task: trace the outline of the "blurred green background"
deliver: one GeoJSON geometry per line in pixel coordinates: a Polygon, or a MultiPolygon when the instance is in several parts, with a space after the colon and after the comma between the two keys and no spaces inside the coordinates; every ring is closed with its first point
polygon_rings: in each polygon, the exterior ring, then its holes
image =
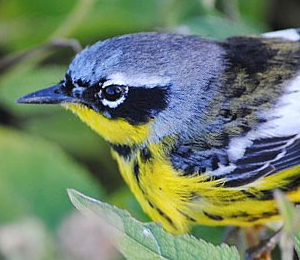
{"type": "MultiPolygon", "coordinates": [[[[85,224],[84,219],[74,215],[72,207],[67,197],[66,188],[74,188],[86,194],[126,209],[135,217],[143,221],[148,220],[122,180],[112,159],[107,144],[74,116],[60,107],[16,105],[14,100],[26,93],[57,83],[63,76],[68,64],[78,49],[78,42],[83,46],[117,35],[142,31],[158,31],[194,34],[218,39],[237,34],[255,34],[267,31],[300,26],[300,0],[109,0],[53,0],[49,1],[37,0],[0,0],[0,259],[12,260],[17,259],[82,259],[93,260],[98,251],[89,245],[98,245],[100,238],[96,236],[91,240],[85,241],[86,237],[92,237],[96,228],[85,224]],[[66,39],[77,39],[72,41],[66,39]]],[[[216,244],[221,243],[224,228],[197,227],[192,230],[194,235],[216,244]]],[[[103,250],[102,259],[119,259],[108,244],[103,250]]]]}

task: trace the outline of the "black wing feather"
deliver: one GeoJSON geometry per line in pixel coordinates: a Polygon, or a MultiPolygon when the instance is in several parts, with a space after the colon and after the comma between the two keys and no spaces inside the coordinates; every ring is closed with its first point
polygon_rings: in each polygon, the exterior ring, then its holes
{"type": "Polygon", "coordinates": [[[300,164],[300,140],[299,136],[293,135],[292,136],[282,137],[266,138],[255,140],[251,146],[247,148],[243,157],[235,162],[236,168],[231,172],[218,176],[226,179],[225,187],[233,187],[245,185],[259,178],[272,174],[278,173],[278,172],[300,164]]]}

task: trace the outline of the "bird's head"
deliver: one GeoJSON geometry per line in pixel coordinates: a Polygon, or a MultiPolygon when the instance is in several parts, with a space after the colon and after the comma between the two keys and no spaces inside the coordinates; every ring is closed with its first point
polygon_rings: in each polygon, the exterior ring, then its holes
{"type": "Polygon", "coordinates": [[[209,101],[213,96],[213,87],[211,83],[217,78],[222,66],[222,50],[218,45],[212,42],[195,37],[170,34],[148,33],[140,33],[118,37],[99,42],[86,48],[74,58],[67,71],[64,79],[56,85],[27,95],[17,100],[20,103],[47,104],[61,104],[75,113],[93,129],[111,143],[132,145],[144,142],[148,140],[158,140],[166,136],[184,132],[186,126],[193,121],[195,116],[201,114],[209,101]]]}

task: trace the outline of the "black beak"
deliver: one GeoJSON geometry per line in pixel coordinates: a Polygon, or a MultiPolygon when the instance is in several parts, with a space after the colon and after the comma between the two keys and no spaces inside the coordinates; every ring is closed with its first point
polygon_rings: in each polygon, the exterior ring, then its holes
{"type": "Polygon", "coordinates": [[[68,96],[63,90],[63,86],[60,82],[60,84],[55,85],[48,88],[37,91],[26,95],[16,100],[17,103],[36,104],[51,104],[70,103],[76,103],[80,102],[80,100],[73,97],[68,96]]]}

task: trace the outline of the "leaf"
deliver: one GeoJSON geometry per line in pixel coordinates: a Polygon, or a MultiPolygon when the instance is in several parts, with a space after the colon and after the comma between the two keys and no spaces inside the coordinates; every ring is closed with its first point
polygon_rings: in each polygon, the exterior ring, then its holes
{"type": "Polygon", "coordinates": [[[44,220],[48,227],[55,228],[63,216],[72,210],[72,208],[66,196],[66,188],[70,186],[75,186],[79,189],[87,191],[91,194],[98,197],[103,195],[102,189],[86,170],[81,167],[78,163],[68,156],[57,146],[39,138],[30,136],[11,129],[0,127],[0,210],[1,208],[0,221],[1,224],[7,221],[29,215],[34,215],[44,220]]]}
{"type": "Polygon", "coordinates": [[[283,219],[283,231],[280,238],[280,243],[281,253],[282,259],[288,260],[293,259],[293,253],[294,251],[293,244],[295,244],[295,248],[299,256],[299,235],[296,233],[300,231],[300,211],[296,208],[293,205],[284,194],[284,193],[279,190],[275,190],[274,194],[278,207],[280,213],[283,219]]]}
{"type": "Polygon", "coordinates": [[[257,26],[253,26],[248,23],[242,21],[234,22],[221,16],[217,15],[209,15],[200,17],[193,18],[188,20],[179,27],[179,31],[187,32],[190,34],[195,34],[200,35],[204,37],[211,37],[216,39],[220,39],[236,35],[241,35],[258,34],[262,32],[264,29],[257,26]]]}
{"type": "Polygon", "coordinates": [[[266,11],[268,8],[268,2],[266,1],[257,0],[247,1],[240,0],[238,4],[239,5],[239,9],[241,13],[241,16],[245,19],[250,20],[257,23],[260,22],[265,22],[266,11]]]}
{"type": "Polygon", "coordinates": [[[300,257],[300,233],[298,233],[294,238],[294,243],[295,247],[298,257],[300,257]]]}
{"type": "Polygon", "coordinates": [[[289,235],[294,235],[298,232],[300,231],[300,213],[287,198],[281,191],[277,190],[275,190],[274,195],[275,198],[279,209],[279,211],[283,219],[284,224],[283,228],[285,233],[289,235]]]}
{"type": "MultiPolygon", "coordinates": [[[[72,10],[78,1],[70,0],[66,0],[62,1],[58,0],[47,1],[33,0],[29,1],[19,0],[12,0],[8,1],[0,1],[0,48],[1,46],[10,51],[16,51],[37,45],[43,42],[64,23],[64,19],[72,10]]],[[[91,43],[91,40],[95,41],[101,38],[114,35],[136,31],[152,30],[157,24],[157,14],[156,9],[160,8],[160,1],[154,0],[114,0],[113,2],[109,1],[96,1],[93,6],[80,24],[71,35],[71,37],[91,43]]],[[[76,12],[73,18],[77,19],[76,12]]]]}
{"type": "Polygon", "coordinates": [[[219,246],[215,246],[202,240],[198,240],[190,235],[173,236],[162,229],[158,224],[152,223],[148,223],[144,224],[132,218],[128,212],[119,209],[115,207],[88,197],[70,188],[68,191],[70,199],[77,209],[84,214],[91,215],[107,222],[113,232],[116,246],[127,259],[137,260],[135,259],[144,260],[168,259],[177,260],[190,260],[194,259],[201,260],[234,260],[239,258],[236,248],[223,244],[219,246]]]}

